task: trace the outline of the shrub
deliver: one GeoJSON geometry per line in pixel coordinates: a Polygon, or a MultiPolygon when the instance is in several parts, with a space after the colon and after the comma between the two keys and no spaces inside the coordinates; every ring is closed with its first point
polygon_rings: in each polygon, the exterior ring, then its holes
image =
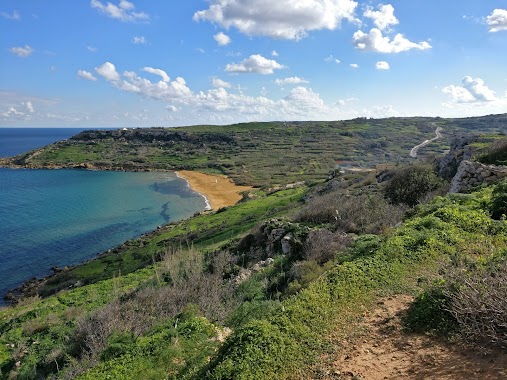
{"type": "Polygon", "coordinates": [[[507,216],[507,181],[504,181],[496,186],[493,192],[492,196],[491,209],[492,217],[495,219],[500,219],[507,216]]]}
{"type": "Polygon", "coordinates": [[[480,161],[487,164],[507,165],[507,138],[502,138],[504,139],[495,140],[490,146],[487,153],[480,158],[480,161]]]}
{"type": "Polygon", "coordinates": [[[328,223],[332,224],[335,229],[346,232],[362,234],[378,234],[383,232],[387,228],[393,227],[401,221],[403,217],[405,209],[402,207],[389,204],[380,196],[376,194],[348,195],[336,191],[322,196],[316,196],[310,199],[308,203],[295,217],[296,221],[313,223],[317,224],[328,223]]]}
{"type": "Polygon", "coordinates": [[[443,185],[442,181],[439,179],[431,167],[424,165],[412,165],[396,170],[384,189],[384,194],[389,201],[394,204],[404,204],[412,207],[420,203],[432,192],[436,190],[443,185]]]}
{"type": "Polygon", "coordinates": [[[320,230],[311,231],[308,235],[303,247],[303,258],[306,260],[314,261],[319,264],[323,264],[333,259],[339,251],[341,251],[351,244],[352,240],[350,237],[345,234],[338,232],[334,233],[325,229],[318,229],[320,230]]]}
{"type": "Polygon", "coordinates": [[[447,273],[451,285],[446,294],[450,299],[449,311],[458,322],[461,332],[465,337],[477,342],[498,344],[504,347],[507,343],[507,262],[496,264],[492,263],[484,267],[479,266],[468,270],[465,274],[461,267],[447,273]]]}

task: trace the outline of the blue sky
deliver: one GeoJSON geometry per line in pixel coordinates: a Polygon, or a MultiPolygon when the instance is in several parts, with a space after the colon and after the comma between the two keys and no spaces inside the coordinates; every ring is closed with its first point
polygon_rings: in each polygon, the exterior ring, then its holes
{"type": "Polygon", "coordinates": [[[274,120],[335,120],[359,117],[426,116],[458,117],[507,112],[507,1],[485,0],[402,0],[385,2],[344,0],[201,0],[178,1],[140,0],[1,0],[0,8],[0,126],[61,127],[129,127],[168,126],[274,120]]]}

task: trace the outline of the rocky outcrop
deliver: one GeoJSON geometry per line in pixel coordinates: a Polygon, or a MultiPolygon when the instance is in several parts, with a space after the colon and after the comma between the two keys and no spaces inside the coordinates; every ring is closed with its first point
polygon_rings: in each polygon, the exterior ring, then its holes
{"type": "Polygon", "coordinates": [[[460,164],[463,160],[470,160],[473,154],[470,144],[478,139],[477,137],[467,136],[460,136],[452,138],[450,150],[445,156],[444,155],[438,164],[438,173],[439,177],[449,180],[453,178],[457,172],[458,168],[460,164]]]}
{"type": "Polygon", "coordinates": [[[507,177],[507,167],[503,166],[487,165],[467,160],[463,160],[459,165],[456,174],[453,178],[451,184],[450,193],[454,193],[465,192],[481,185],[491,183],[507,177]]]}

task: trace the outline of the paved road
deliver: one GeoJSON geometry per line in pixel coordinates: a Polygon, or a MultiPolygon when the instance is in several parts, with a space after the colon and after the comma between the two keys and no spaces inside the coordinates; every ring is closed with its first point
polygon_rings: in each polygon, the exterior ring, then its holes
{"type": "Polygon", "coordinates": [[[442,134],[441,133],[443,129],[441,127],[437,127],[435,131],[436,137],[432,138],[433,139],[426,140],[422,143],[412,148],[410,152],[410,157],[416,158],[419,149],[429,144],[434,141],[438,140],[438,139],[442,138],[442,134]]]}

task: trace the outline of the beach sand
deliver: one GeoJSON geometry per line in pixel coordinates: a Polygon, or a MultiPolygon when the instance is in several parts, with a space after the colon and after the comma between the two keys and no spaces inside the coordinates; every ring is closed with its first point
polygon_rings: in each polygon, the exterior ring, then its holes
{"type": "Polygon", "coordinates": [[[243,197],[238,193],[245,191],[252,190],[252,187],[243,186],[239,186],[233,183],[228,177],[221,175],[212,175],[194,171],[187,171],[183,170],[177,172],[178,175],[187,181],[192,189],[206,197],[210,204],[210,208],[214,210],[224,207],[236,204],[243,197]]]}

